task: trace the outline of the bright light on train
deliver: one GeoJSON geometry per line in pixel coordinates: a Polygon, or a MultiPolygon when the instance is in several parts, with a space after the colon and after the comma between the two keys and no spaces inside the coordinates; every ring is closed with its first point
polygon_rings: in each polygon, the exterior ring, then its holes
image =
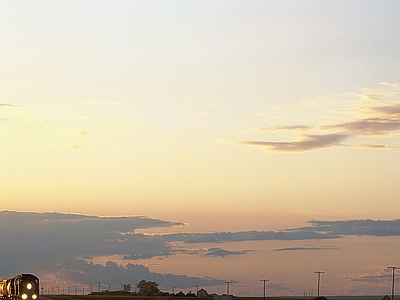
{"type": "Polygon", "coordinates": [[[32,296],[32,300],[33,298],[34,300],[37,299],[37,295],[35,294],[33,294],[32,296]]]}
{"type": "Polygon", "coordinates": [[[27,294],[22,294],[22,299],[27,299],[27,294]]]}
{"type": "Polygon", "coordinates": [[[27,284],[27,289],[30,289],[28,290],[32,289],[32,284],[30,283],[27,284]]]}

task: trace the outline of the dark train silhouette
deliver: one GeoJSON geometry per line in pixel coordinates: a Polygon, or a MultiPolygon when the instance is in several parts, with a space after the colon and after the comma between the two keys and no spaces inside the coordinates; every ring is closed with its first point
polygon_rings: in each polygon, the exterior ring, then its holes
{"type": "Polygon", "coordinates": [[[21,300],[39,300],[39,278],[31,274],[20,274],[12,278],[0,280],[0,299],[21,300]]]}

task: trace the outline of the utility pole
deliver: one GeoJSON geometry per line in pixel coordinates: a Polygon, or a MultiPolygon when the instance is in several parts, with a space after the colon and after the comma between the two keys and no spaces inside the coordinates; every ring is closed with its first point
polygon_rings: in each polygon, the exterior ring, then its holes
{"type": "Polygon", "coordinates": [[[270,280],[263,279],[259,280],[262,281],[264,285],[263,288],[263,300],[265,300],[266,296],[266,282],[270,280]]]}
{"type": "Polygon", "coordinates": [[[396,269],[400,269],[399,267],[391,266],[387,268],[393,269],[392,270],[392,295],[391,299],[394,300],[395,283],[395,271],[396,269]]]}
{"type": "Polygon", "coordinates": [[[320,294],[320,275],[325,272],[321,271],[315,271],[314,273],[318,274],[317,279],[317,298],[319,298],[320,294]]]}
{"type": "Polygon", "coordinates": [[[225,282],[227,285],[227,295],[229,296],[230,295],[229,290],[230,283],[232,283],[232,281],[227,281],[225,282]]]}
{"type": "Polygon", "coordinates": [[[199,285],[195,285],[194,287],[196,287],[196,293],[197,299],[199,297],[198,293],[199,289],[199,285]]]}

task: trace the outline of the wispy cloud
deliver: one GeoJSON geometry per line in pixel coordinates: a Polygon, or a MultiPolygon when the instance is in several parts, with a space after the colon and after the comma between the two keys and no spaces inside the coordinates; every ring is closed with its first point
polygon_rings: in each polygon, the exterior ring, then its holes
{"type": "Polygon", "coordinates": [[[267,127],[255,128],[251,130],[254,131],[282,131],[280,130],[296,131],[294,130],[302,131],[306,130],[310,128],[310,126],[302,125],[292,125],[290,126],[279,126],[267,127]]]}
{"type": "Polygon", "coordinates": [[[240,141],[236,143],[238,144],[250,146],[260,146],[267,150],[276,151],[296,152],[309,150],[317,148],[323,148],[327,147],[340,146],[342,141],[352,136],[350,134],[336,133],[331,134],[311,135],[305,135],[301,136],[299,140],[288,142],[274,142],[252,141],[240,141]]]}
{"type": "Polygon", "coordinates": [[[385,86],[390,87],[396,90],[400,90],[400,83],[395,83],[381,82],[381,85],[385,86]]]}
{"type": "Polygon", "coordinates": [[[394,149],[397,147],[383,144],[358,144],[357,146],[358,148],[375,149],[394,149]]]}
{"type": "MultiPolygon", "coordinates": [[[[341,108],[334,111],[328,110],[337,114],[348,113],[353,113],[352,120],[337,122],[332,121],[328,124],[302,125],[304,124],[290,125],[282,125],[261,127],[250,130],[256,132],[288,131],[293,133],[304,132],[295,139],[288,141],[271,141],[247,140],[235,141],[234,143],[240,145],[260,147],[267,151],[284,152],[301,152],[321,148],[327,148],[339,146],[346,147],[354,147],[376,149],[391,149],[396,147],[393,145],[372,143],[356,144],[342,144],[344,140],[350,140],[355,137],[366,137],[370,138],[379,137],[393,133],[400,130],[400,97],[399,88],[400,84],[396,83],[381,83],[382,88],[374,90],[370,89],[365,89],[361,95],[356,95],[354,102],[358,103],[358,107],[341,108]]],[[[309,107],[310,101],[308,101],[304,108],[309,107]]],[[[347,98],[347,94],[342,97],[347,98]]],[[[318,102],[323,101],[319,98],[318,102]]]]}
{"type": "MultiPolygon", "coordinates": [[[[1,118],[0,121],[7,123],[8,127],[1,134],[11,147],[18,147],[23,144],[25,149],[28,147],[54,149],[72,150],[84,148],[84,143],[88,138],[94,134],[94,131],[85,129],[88,123],[77,122],[72,118],[68,117],[59,120],[55,119],[39,117],[38,115],[23,111],[13,112],[9,111],[7,115],[1,118]]],[[[8,104],[0,104],[0,108],[8,106],[14,107],[14,105],[8,104]]]]}
{"type": "Polygon", "coordinates": [[[312,251],[329,250],[337,250],[340,248],[336,247],[318,246],[313,246],[315,247],[309,246],[305,246],[307,247],[290,247],[274,249],[273,251],[312,251]]]}
{"type": "Polygon", "coordinates": [[[7,103],[0,103],[0,107],[18,107],[18,105],[11,104],[7,103]]]}

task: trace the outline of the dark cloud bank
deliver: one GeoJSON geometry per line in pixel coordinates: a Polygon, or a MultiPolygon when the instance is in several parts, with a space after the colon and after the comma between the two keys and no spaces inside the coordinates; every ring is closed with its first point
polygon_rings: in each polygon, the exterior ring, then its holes
{"type": "MultiPolygon", "coordinates": [[[[160,258],[178,254],[220,257],[235,255],[244,255],[252,250],[231,251],[218,247],[200,250],[189,249],[192,243],[213,243],[270,240],[316,240],[335,239],[350,235],[389,236],[400,236],[400,220],[384,220],[310,221],[309,226],[279,231],[256,231],[205,233],[183,233],[148,235],[135,232],[139,229],[183,225],[182,223],[165,221],[143,217],[102,217],[73,214],[0,211],[0,241],[0,259],[2,263],[2,276],[6,277],[25,272],[49,274],[56,274],[58,280],[89,285],[104,281],[120,283],[125,282],[137,282],[142,279],[157,281],[161,287],[178,286],[182,288],[191,287],[195,284],[205,286],[222,285],[226,279],[202,278],[179,275],[154,273],[142,265],[133,263],[136,259],[160,258]],[[88,258],[113,255],[123,257],[129,264],[122,266],[110,261],[103,265],[90,262],[88,258]],[[179,242],[179,247],[175,246],[179,242]]],[[[332,248],[316,247],[311,246],[278,249],[274,251],[318,250],[336,250],[332,248]]]]}

